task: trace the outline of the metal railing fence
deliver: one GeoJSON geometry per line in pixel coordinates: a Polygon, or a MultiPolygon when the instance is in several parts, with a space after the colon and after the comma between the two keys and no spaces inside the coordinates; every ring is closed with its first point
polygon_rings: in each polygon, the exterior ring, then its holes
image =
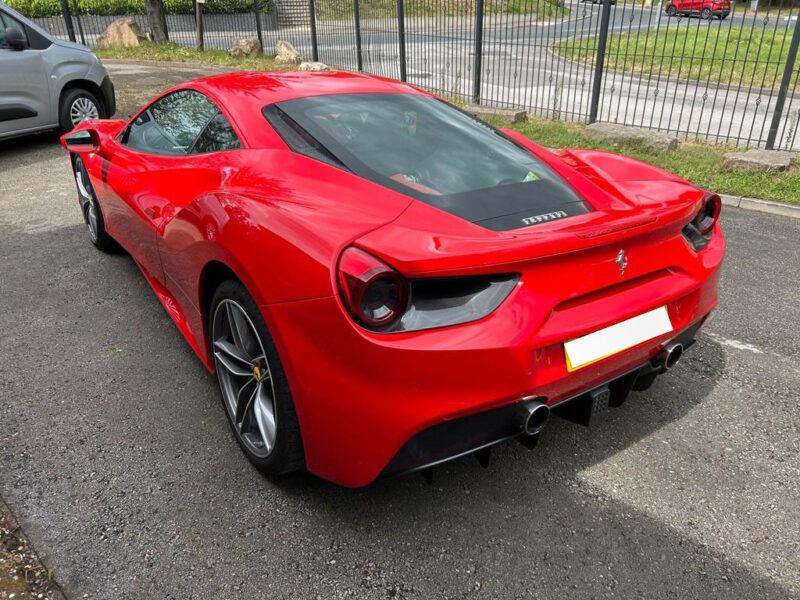
{"type": "MultiPolygon", "coordinates": [[[[794,0],[760,9],[754,3],[732,3],[729,12],[710,0],[662,0],[653,6],[639,0],[594,0],[507,0],[279,0],[271,7],[263,0],[253,0],[250,12],[202,14],[205,48],[227,49],[238,39],[257,36],[268,53],[279,39],[290,41],[303,55],[339,68],[357,70],[403,80],[455,100],[507,107],[520,107],[545,118],[579,122],[606,121],[670,132],[687,139],[745,147],[757,146],[797,150],[800,115],[797,50],[800,43],[800,21],[794,0]],[[701,11],[695,14],[681,14],[690,5],[701,11]]],[[[79,11],[77,0],[61,0],[62,16],[34,19],[55,35],[94,47],[101,32],[118,16],[98,16],[79,11]]],[[[165,0],[168,40],[181,45],[195,46],[195,11],[175,9],[165,0]]],[[[146,30],[145,15],[134,15],[136,22],[146,30]]]]}

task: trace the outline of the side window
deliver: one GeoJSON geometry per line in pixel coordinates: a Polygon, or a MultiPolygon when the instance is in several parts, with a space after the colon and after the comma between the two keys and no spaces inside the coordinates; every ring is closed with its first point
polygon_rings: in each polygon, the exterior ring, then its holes
{"type": "Polygon", "coordinates": [[[295,152],[336,167],[346,169],[345,165],[331,153],[282,110],[274,104],[265,107],[262,112],[269,122],[291,150],[295,152]]]}
{"type": "Polygon", "coordinates": [[[24,25],[18,21],[0,10],[0,48],[6,47],[5,30],[7,28],[15,28],[19,30],[27,41],[27,35],[24,25]]]}
{"type": "MultiPolygon", "coordinates": [[[[202,93],[192,90],[180,90],[158,100],[136,117],[123,134],[121,143],[140,151],[163,155],[180,156],[195,152],[195,146],[202,134],[209,130],[209,126],[221,117],[224,124],[230,131],[229,135],[238,143],[235,135],[214,103],[202,93]]],[[[228,139],[227,144],[233,143],[228,139]]]]}
{"type": "Polygon", "coordinates": [[[241,144],[232,128],[224,116],[218,112],[211,120],[198,138],[192,150],[193,154],[207,153],[238,149],[241,149],[241,144]]]}

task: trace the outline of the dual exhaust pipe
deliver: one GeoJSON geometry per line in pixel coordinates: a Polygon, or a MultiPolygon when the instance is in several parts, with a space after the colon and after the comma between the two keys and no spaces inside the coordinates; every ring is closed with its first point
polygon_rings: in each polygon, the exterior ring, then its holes
{"type": "MultiPolygon", "coordinates": [[[[549,421],[551,410],[543,401],[535,397],[528,397],[517,414],[517,423],[525,437],[531,440],[540,433],[549,421]]],[[[668,344],[657,354],[652,363],[656,370],[663,373],[674,367],[683,355],[684,346],[676,341],[668,344]]],[[[607,408],[609,404],[610,394],[608,387],[604,385],[604,389],[595,390],[590,396],[590,416],[597,412],[595,404],[607,408]]]]}

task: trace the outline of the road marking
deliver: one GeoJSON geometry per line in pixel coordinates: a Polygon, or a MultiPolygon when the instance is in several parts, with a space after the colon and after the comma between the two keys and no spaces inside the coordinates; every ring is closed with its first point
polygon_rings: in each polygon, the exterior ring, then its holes
{"type": "Polygon", "coordinates": [[[754,345],[727,338],[716,334],[706,331],[706,335],[721,345],[731,347],[739,350],[743,350],[758,354],[762,354],[765,352],[754,345]]]}

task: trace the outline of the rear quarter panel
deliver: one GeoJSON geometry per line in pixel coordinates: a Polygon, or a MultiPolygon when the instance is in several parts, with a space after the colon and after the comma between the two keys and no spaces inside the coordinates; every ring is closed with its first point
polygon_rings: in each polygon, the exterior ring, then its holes
{"type": "Polygon", "coordinates": [[[182,208],[163,226],[161,254],[167,285],[194,318],[188,319],[198,340],[205,340],[205,325],[202,313],[203,280],[205,267],[214,261],[223,263],[241,279],[263,311],[268,325],[272,331],[270,305],[334,295],[333,269],[340,251],[359,236],[396,218],[409,205],[410,199],[357,178],[344,171],[288,151],[276,150],[241,150],[219,155],[209,155],[209,159],[225,156],[218,188],[202,194],[182,208]]]}

